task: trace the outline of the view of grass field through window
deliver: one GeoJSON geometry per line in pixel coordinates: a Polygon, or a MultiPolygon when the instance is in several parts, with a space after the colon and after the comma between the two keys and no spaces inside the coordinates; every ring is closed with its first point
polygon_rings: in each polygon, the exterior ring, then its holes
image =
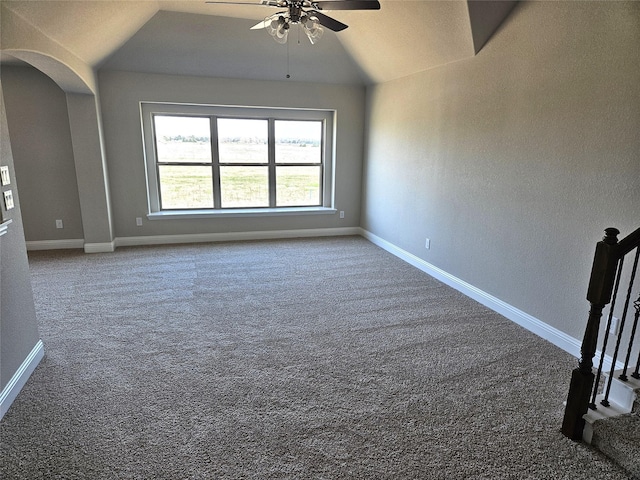
{"type": "Polygon", "coordinates": [[[271,139],[274,145],[275,157],[269,160],[269,120],[259,119],[218,118],[211,121],[216,121],[218,160],[214,159],[212,148],[210,117],[161,116],[157,114],[154,118],[158,174],[162,209],[215,209],[216,176],[219,180],[220,208],[235,208],[301,206],[317,206],[322,204],[322,121],[310,121],[274,120],[274,134],[271,139]],[[275,205],[270,204],[270,190],[275,191],[275,205]],[[274,169],[273,178],[268,177],[270,166],[274,169]]]}

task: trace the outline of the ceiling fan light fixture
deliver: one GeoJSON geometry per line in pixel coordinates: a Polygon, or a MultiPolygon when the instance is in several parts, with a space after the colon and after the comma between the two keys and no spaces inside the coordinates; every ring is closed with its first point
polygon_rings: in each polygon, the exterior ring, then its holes
{"type": "Polygon", "coordinates": [[[275,14],[271,16],[264,19],[264,24],[265,28],[268,34],[278,43],[283,44],[287,42],[288,34],[290,25],[288,19],[284,16],[280,14],[275,14]]]}
{"type": "Polygon", "coordinates": [[[302,20],[301,24],[304,32],[307,36],[311,44],[316,44],[322,37],[324,30],[316,17],[305,16],[302,20]]]}
{"type": "MultiPolygon", "coordinates": [[[[283,27],[278,29],[275,36],[273,37],[276,42],[279,43],[283,44],[287,42],[288,35],[289,29],[283,27]]],[[[285,25],[288,27],[288,24],[285,25]]]]}

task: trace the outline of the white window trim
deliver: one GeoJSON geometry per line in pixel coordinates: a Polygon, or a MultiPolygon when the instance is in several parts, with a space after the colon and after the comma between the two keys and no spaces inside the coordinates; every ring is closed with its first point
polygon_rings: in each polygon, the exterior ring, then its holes
{"type": "Polygon", "coordinates": [[[266,216],[335,214],[334,199],[335,173],[335,145],[336,115],[334,110],[302,109],[213,105],[203,105],[155,102],[140,102],[141,121],[147,185],[148,213],[149,220],[199,218],[266,216]],[[322,194],[322,206],[308,207],[245,208],[223,209],[205,209],[161,210],[158,179],[156,172],[156,159],[153,129],[153,115],[161,114],[188,115],[209,115],[246,118],[273,118],[277,120],[323,120],[325,124],[322,194]]]}
{"type": "Polygon", "coordinates": [[[253,208],[231,209],[207,209],[197,210],[193,209],[187,210],[170,210],[150,213],[146,216],[150,220],[158,220],[177,219],[200,218],[233,217],[281,216],[302,215],[314,215],[333,214],[337,213],[337,209],[329,207],[280,207],[276,208],[253,208]]]}

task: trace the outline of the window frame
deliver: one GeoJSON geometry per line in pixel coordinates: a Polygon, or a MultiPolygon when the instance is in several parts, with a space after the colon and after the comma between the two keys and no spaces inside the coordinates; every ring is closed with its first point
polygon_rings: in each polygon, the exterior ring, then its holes
{"type": "MultiPolygon", "coordinates": [[[[142,130],[149,218],[183,218],[189,216],[209,216],[228,215],[235,216],[292,214],[335,213],[334,203],[335,139],[335,110],[234,106],[147,102],[140,102],[141,124],[142,130]],[[157,158],[154,116],[171,116],[202,117],[210,119],[211,163],[193,162],[180,162],[180,165],[211,166],[213,187],[213,208],[190,208],[162,209],[159,173],[159,166],[172,162],[159,163],[157,158]],[[220,166],[227,163],[220,163],[217,138],[217,118],[268,120],[269,140],[268,147],[269,207],[242,207],[222,208],[220,196],[220,166]],[[290,121],[322,121],[321,164],[304,164],[303,166],[320,166],[320,204],[316,206],[275,206],[276,170],[277,165],[292,166],[299,164],[277,164],[275,156],[275,124],[277,120],[290,121]]],[[[234,163],[229,166],[240,166],[245,164],[234,163]]]]}

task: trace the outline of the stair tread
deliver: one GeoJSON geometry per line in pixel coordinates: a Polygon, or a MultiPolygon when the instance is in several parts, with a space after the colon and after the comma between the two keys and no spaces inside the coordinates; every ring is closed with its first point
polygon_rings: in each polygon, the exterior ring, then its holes
{"type": "Polygon", "coordinates": [[[592,445],[600,450],[624,468],[635,477],[640,478],[640,415],[636,414],[627,414],[621,416],[608,418],[596,421],[593,426],[593,436],[591,442],[592,445]]]}

